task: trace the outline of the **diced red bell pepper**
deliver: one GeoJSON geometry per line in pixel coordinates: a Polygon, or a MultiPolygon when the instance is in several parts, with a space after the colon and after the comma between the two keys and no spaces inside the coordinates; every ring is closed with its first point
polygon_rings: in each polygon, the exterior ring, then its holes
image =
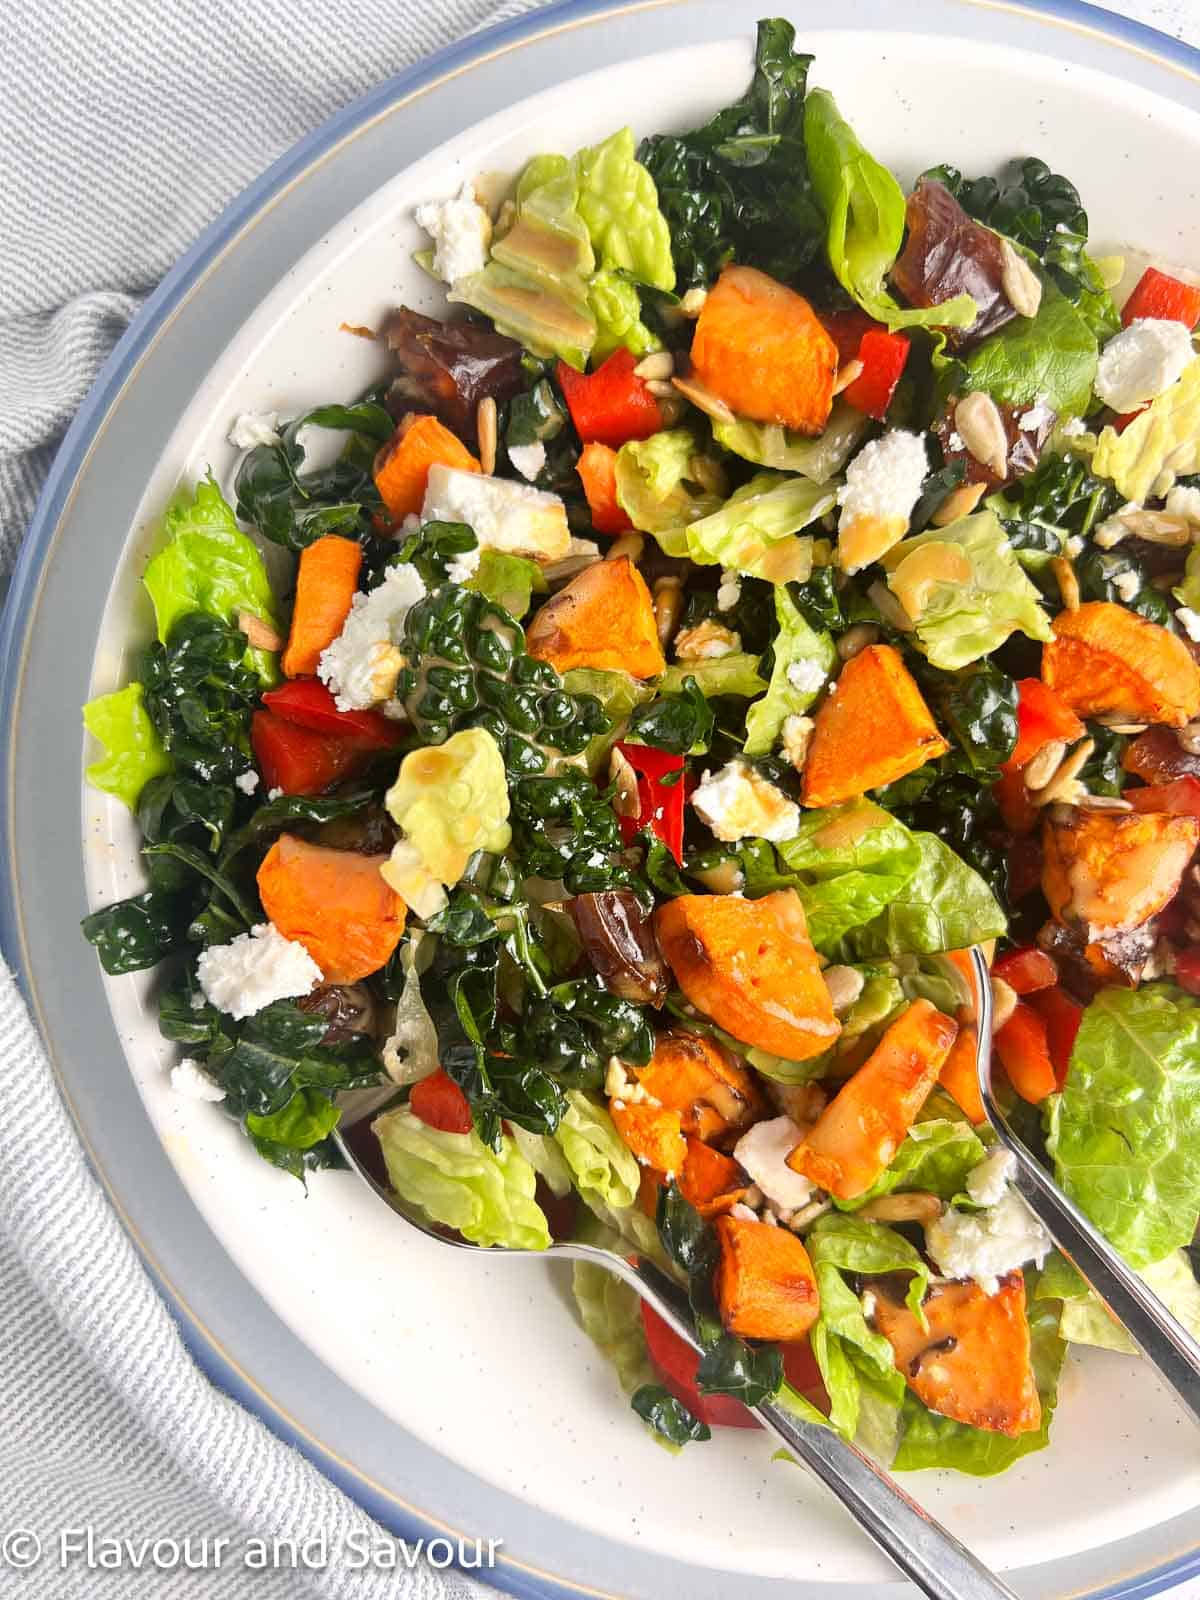
{"type": "Polygon", "coordinates": [[[1040,1014],[1024,1001],[1018,1001],[1011,1018],[995,1034],[994,1044],[997,1055],[1014,1090],[1031,1104],[1038,1105],[1057,1087],[1056,1075],[1050,1056],[1046,1024],[1040,1014]]]}
{"type": "Polygon", "coordinates": [[[886,331],[881,323],[859,308],[820,312],[820,320],[837,347],[839,365],[843,365],[858,357],[861,344],[865,336],[871,331],[886,331]]]}
{"type": "Polygon", "coordinates": [[[1182,322],[1191,331],[1200,321],[1200,286],[1187,283],[1149,266],[1145,271],[1122,310],[1122,324],[1127,327],[1135,320],[1148,318],[1182,322]]]}
{"type": "Polygon", "coordinates": [[[1164,813],[1174,815],[1188,815],[1200,818],[1200,779],[1188,775],[1170,782],[1142,787],[1130,787],[1122,791],[1122,798],[1129,802],[1136,811],[1144,813],[1164,813]]]}
{"type": "Polygon", "coordinates": [[[598,441],[615,449],[629,441],[647,438],[662,427],[662,417],[658,401],[634,370],[636,362],[632,352],[624,347],[616,351],[592,374],[581,374],[560,360],[557,367],[557,377],[577,432],[584,443],[598,441]]]}
{"type": "Polygon", "coordinates": [[[1051,740],[1073,741],[1082,737],[1086,731],[1083,723],[1058,695],[1037,678],[1018,680],[1018,739],[1012,754],[1000,769],[1006,774],[1020,770],[1051,740]]]}
{"type": "Polygon", "coordinates": [[[315,732],[265,710],[257,710],[251,720],[251,744],[266,790],[278,789],[289,795],[315,795],[360,772],[370,759],[372,752],[358,737],[333,737],[315,732]]]}
{"type": "Polygon", "coordinates": [[[749,1428],[760,1427],[758,1421],[742,1403],[731,1396],[701,1394],[694,1381],[701,1357],[643,1300],[641,1310],[649,1355],[665,1387],[701,1421],[710,1425],[749,1428]]]}
{"type": "Polygon", "coordinates": [[[1041,990],[1029,997],[1027,1004],[1035,1010],[1045,1025],[1048,1050],[1055,1074],[1056,1086],[1061,1090],[1066,1080],[1071,1056],[1083,1014],[1083,1007],[1069,996],[1060,986],[1041,990]]]}
{"type": "Polygon", "coordinates": [[[863,365],[863,371],[844,391],[844,397],[851,406],[876,420],[883,420],[890,405],[908,358],[911,342],[903,333],[891,333],[883,328],[871,328],[863,334],[856,357],[863,365]]]}
{"type": "Polygon", "coordinates": [[[1002,776],[994,783],[992,791],[1006,826],[1010,832],[1018,836],[1031,834],[1038,822],[1038,810],[1033,805],[1019,769],[1007,770],[1002,769],[1002,776]]]}
{"type": "Polygon", "coordinates": [[[820,1369],[811,1348],[810,1341],[806,1338],[800,1341],[784,1343],[780,1347],[783,1354],[785,1381],[818,1409],[828,1414],[830,1405],[829,1398],[820,1369]]]}
{"type": "MultiPolygon", "coordinates": [[[[1030,831],[1013,838],[1008,848],[1006,866],[1007,892],[1009,900],[1016,905],[1040,887],[1044,858],[1044,852],[1040,838],[1030,831]]],[[[1030,804],[1029,808],[1036,820],[1036,810],[1030,804]]]]}
{"type": "Polygon", "coordinates": [[[617,497],[616,482],[616,452],[610,446],[594,441],[585,446],[578,460],[577,469],[587,500],[594,530],[601,534],[616,535],[632,529],[632,523],[617,497]]]}
{"type": "Polygon", "coordinates": [[[618,818],[627,843],[640,830],[647,827],[666,845],[680,865],[683,860],[684,809],[686,795],[682,775],[666,785],[662,780],[672,775],[681,775],[685,765],[684,758],[647,745],[619,742],[616,747],[633,768],[638,780],[639,816],[618,818]]]}
{"type": "Polygon", "coordinates": [[[1056,985],[1059,977],[1057,966],[1051,957],[1034,945],[1008,951],[996,960],[992,970],[993,976],[1004,981],[1021,997],[1056,985]]]}
{"type": "Polygon", "coordinates": [[[1129,413],[1115,415],[1110,424],[1118,435],[1122,434],[1126,428],[1142,414],[1148,407],[1142,406],[1129,413]]]}
{"type": "Polygon", "coordinates": [[[353,737],[363,745],[377,749],[393,748],[403,740],[404,730],[398,723],[373,710],[339,711],[332,692],[316,678],[296,678],[263,695],[263,703],[274,714],[296,725],[323,734],[339,738],[353,737]]]}
{"type": "Polygon", "coordinates": [[[1179,952],[1176,957],[1175,979],[1181,988],[1192,995],[1200,995],[1200,946],[1193,946],[1179,952]]]}
{"type": "Polygon", "coordinates": [[[411,1090],[408,1105],[414,1115],[428,1126],[441,1131],[464,1134],[471,1132],[473,1120],[469,1103],[463,1091],[444,1070],[440,1069],[415,1084],[411,1090]]]}

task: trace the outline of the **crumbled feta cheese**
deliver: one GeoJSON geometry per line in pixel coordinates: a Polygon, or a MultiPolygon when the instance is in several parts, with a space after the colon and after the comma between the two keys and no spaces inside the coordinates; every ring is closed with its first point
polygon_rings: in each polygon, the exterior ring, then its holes
{"type": "Polygon", "coordinates": [[[796,836],[800,826],[800,808],[740,758],[735,758],[716,773],[706,772],[691,798],[692,805],[717,839],[726,842],[735,842],[747,836],[763,838],[772,842],[783,842],[796,836]]]}
{"type": "Polygon", "coordinates": [[[282,787],[273,787],[267,791],[267,800],[272,801],[281,797],[283,793],[282,787]]]}
{"type": "Polygon", "coordinates": [[[475,547],[458,555],[447,564],[446,575],[449,582],[465,586],[479,569],[482,555],[482,548],[477,544],[475,547]]]}
{"type": "Polygon", "coordinates": [[[260,779],[259,774],[253,770],[238,775],[235,779],[235,786],[248,796],[253,795],[259,787],[260,779]]]}
{"type": "Polygon", "coordinates": [[[738,573],[728,570],[723,570],[716,596],[716,603],[718,611],[728,611],[736,607],[741,597],[741,580],[738,573]]]}
{"type": "Polygon", "coordinates": [[[789,663],[786,674],[789,683],[793,689],[802,694],[815,694],[823,684],[827,675],[825,670],[817,660],[807,658],[789,663]]]}
{"type": "Polygon", "coordinates": [[[861,1305],[864,1318],[869,1322],[873,1319],[877,1306],[877,1297],[873,1290],[863,1290],[861,1297],[861,1305]]]}
{"type": "Polygon", "coordinates": [[[964,440],[957,430],[952,430],[948,438],[948,446],[951,452],[957,453],[966,451],[966,445],[964,440]]]}
{"type": "Polygon", "coordinates": [[[441,202],[428,203],[417,207],[414,214],[418,225],[429,234],[434,243],[433,270],[445,283],[453,285],[463,278],[482,270],[486,264],[492,229],[488,213],[478,204],[471,184],[466,182],[458,196],[441,202]]]}
{"type": "Polygon", "coordinates": [[[1176,382],[1194,357],[1190,331],[1182,323],[1164,319],[1137,319],[1107,342],[1100,355],[1094,387],[1100,399],[1118,413],[1127,413],[1156,398],[1176,382]]]}
{"type": "Polygon", "coordinates": [[[781,731],[781,742],[783,754],[792,766],[799,770],[804,766],[815,725],[813,718],[801,715],[790,715],[785,719],[781,731]]]}
{"type": "Polygon", "coordinates": [[[730,1215],[740,1220],[757,1223],[760,1219],[753,1209],[741,1202],[738,1202],[730,1208],[730,1215]]]}
{"type": "Polygon", "coordinates": [[[1139,574],[1134,570],[1128,570],[1117,575],[1113,580],[1113,588],[1122,601],[1129,603],[1135,599],[1141,586],[1139,574]]]}
{"type": "Polygon", "coordinates": [[[318,666],[318,676],[333,693],[338,710],[367,709],[391,697],[404,662],[396,641],[401,637],[409,609],[425,596],[426,588],[415,567],[406,563],[386,569],[383,582],[369,593],[356,593],[340,635],[323,651],[318,666]]]}
{"type": "Polygon", "coordinates": [[[1012,1153],[1003,1147],[998,1147],[967,1174],[966,1189],[972,1201],[981,1206],[993,1206],[1001,1200],[1016,1169],[1016,1163],[1012,1153]]]}
{"type": "Polygon", "coordinates": [[[252,413],[247,411],[237,417],[228,435],[228,440],[236,449],[247,450],[263,445],[276,445],[281,443],[277,425],[279,420],[277,412],[252,413]]]}
{"type": "Polygon", "coordinates": [[[1176,619],[1193,642],[1200,642],[1200,615],[1194,610],[1185,606],[1180,606],[1175,613],[1176,619]]]}
{"type": "Polygon", "coordinates": [[[198,957],[197,974],[200,987],[209,1002],[238,1021],[256,1013],[275,1000],[305,996],[324,979],[320,968],[302,944],[284,937],[272,923],[262,923],[226,944],[208,947],[198,957]]]}
{"type": "Polygon", "coordinates": [[[787,1166],[786,1158],[803,1140],[803,1131],[789,1116],[781,1116],[754,1124],[734,1146],[734,1157],[771,1202],[785,1211],[791,1211],[805,1204],[812,1196],[814,1184],[787,1166]]]}
{"type": "MultiPolygon", "coordinates": [[[[1107,518],[1097,525],[1093,534],[1094,541],[1100,549],[1112,549],[1129,535],[1129,529],[1119,513],[1107,518]]],[[[1136,510],[1141,508],[1127,505],[1123,510],[1136,510]]]]}
{"type": "Polygon", "coordinates": [[[1178,517],[1200,526],[1200,488],[1188,486],[1176,485],[1167,494],[1164,509],[1167,515],[1178,517]]]}
{"type": "Polygon", "coordinates": [[[708,617],[696,626],[681,630],[676,636],[674,646],[676,658],[681,661],[717,659],[737,652],[741,646],[740,635],[708,617]]]}
{"type": "Polygon", "coordinates": [[[436,464],[429,470],[421,521],[463,522],[473,529],[481,547],[488,547],[548,564],[562,559],[569,553],[571,537],[564,505],[560,497],[524,484],[436,464]]]}
{"type": "Polygon", "coordinates": [[[1084,547],[1084,539],[1079,535],[1071,535],[1066,542],[1065,549],[1067,556],[1072,559],[1076,559],[1082,554],[1084,547]]]}
{"type": "Polygon", "coordinates": [[[941,1216],[928,1224],[925,1231],[926,1250],[941,1272],[951,1278],[974,1278],[989,1295],[997,1292],[1000,1277],[1030,1262],[1040,1267],[1053,1245],[1050,1237],[1017,1191],[1008,1186],[998,1203],[974,1215],[948,1208],[941,1216]]]}
{"type": "Polygon", "coordinates": [[[1078,437],[1089,431],[1086,422],[1080,417],[1074,416],[1061,421],[1058,426],[1059,435],[1068,438],[1078,437]]]}
{"type": "Polygon", "coordinates": [[[509,460],[515,469],[527,480],[532,482],[544,468],[546,460],[546,448],[543,442],[537,441],[527,445],[508,446],[509,460]]]}
{"type": "Polygon", "coordinates": [[[1028,432],[1035,432],[1054,422],[1056,413],[1047,403],[1044,397],[1039,396],[1028,410],[1022,414],[1018,421],[1018,430],[1028,432]]]}
{"type": "Polygon", "coordinates": [[[844,533],[852,523],[881,524],[895,529],[897,539],[901,536],[919,496],[928,467],[924,437],[897,428],[868,443],[846,468],[845,482],[836,495],[841,508],[839,530],[844,533]]]}
{"type": "Polygon", "coordinates": [[[213,1103],[222,1102],[226,1097],[226,1092],[198,1062],[186,1057],[171,1069],[170,1079],[173,1090],[186,1098],[213,1103]]]}

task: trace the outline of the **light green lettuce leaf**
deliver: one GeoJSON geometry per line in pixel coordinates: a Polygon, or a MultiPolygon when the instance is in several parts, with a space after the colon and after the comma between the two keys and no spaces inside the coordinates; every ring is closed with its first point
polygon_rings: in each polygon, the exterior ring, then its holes
{"type": "Polygon", "coordinates": [[[643,1384],[658,1381],[649,1357],[638,1296],[631,1286],[604,1268],[589,1262],[576,1262],[573,1269],[572,1290],[583,1328],[603,1355],[614,1364],[622,1390],[630,1395],[643,1384]]]}
{"type": "Polygon", "coordinates": [[[1194,545],[1188,555],[1183,582],[1172,590],[1173,594],[1181,605],[1200,613],[1200,545],[1194,545]]]}
{"type": "Polygon", "coordinates": [[[405,1106],[383,1114],[372,1124],[381,1146],[390,1183],[403,1199],[420,1207],[432,1220],[453,1228],[478,1245],[542,1250],[550,1244],[549,1224],[534,1198],[536,1173],[510,1136],[502,1136],[498,1154],[483,1144],[475,1130],[462,1134],[433,1129],[422,1122],[405,1106]]]}
{"type": "MultiPolygon", "coordinates": [[[[1059,1295],[1063,1302],[1059,1325],[1059,1335],[1070,1343],[1095,1346],[1131,1355],[1138,1355],[1136,1345],[1095,1294],[1062,1257],[1052,1257],[1048,1267],[1056,1260],[1066,1268],[1066,1273],[1055,1274],[1064,1283],[1059,1295]],[[1072,1277],[1078,1292],[1070,1293],[1072,1277]]],[[[1196,1338],[1200,1339],[1200,1288],[1186,1251],[1176,1250],[1160,1261],[1138,1269],[1138,1274],[1173,1314],[1196,1338]]],[[[1054,1284],[1047,1287],[1045,1271],[1038,1286],[1039,1297],[1053,1297],[1054,1284]]]]}
{"type": "Polygon", "coordinates": [[[834,405],[825,428],[816,438],[792,432],[777,424],[764,424],[740,417],[729,423],[713,421],[713,438],[724,448],[751,462],[773,470],[800,474],[819,484],[825,485],[842,470],[871,425],[871,419],[839,398],[834,405]]]}
{"type": "Polygon", "coordinates": [[[1125,499],[1140,502],[1151,496],[1165,496],[1178,477],[1200,472],[1200,358],[1186,368],[1180,378],[1119,433],[1110,425],[1101,430],[1092,459],[1092,471],[1112,480],[1125,499]]]}
{"type": "Polygon", "coordinates": [[[675,278],[669,227],[659,208],[657,190],[650,173],[635,159],[635,139],[631,128],[624,127],[597,146],[580,149],[573,161],[578,187],[577,205],[603,268],[625,270],[642,282],[664,291],[674,290],[675,278]]]}
{"type": "Polygon", "coordinates": [[[1059,1184],[1133,1266],[1141,1268],[1190,1243],[1200,1220],[1200,1166],[1195,1153],[1200,1146],[1200,1002],[1170,984],[1153,984],[1137,990],[1103,989],[1086,1008],[1073,1050],[1065,1088],[1049,1102],[1047,1143],[1059,1184]]]}
{"type": "Polygon", "coordinates": [[[768,693],[749,710],[746,726],[745,755],[752,757],[767,754],[773,747],[787,718],[807,711],[832,671],[837,656],[829,631],[816,632],[808,623],[793,601],[785,585],[779,584],[774,589],[775,611],[779,630],[774,641],[774,664],[768,693]],[[810,671],[815,680],[810,686],[798,687],[788,675],[792,667],[810,671]]]}
{"type": "Polygon", "coordinates": [[[659,431],[646,440],[628,442],[618,450],[615,470],[617,499],[637,530],[660,535],[673,529],[679,555],[687,554],[686,535],[680,531],[685,525],[715,512],[722,504],[720,497],[705,490],[690,475],[691,460],[701,451],[698,439],[688,428],[659,431]]]}
{"type": "Polygon", "coordinates": [[[854,1212],[870,1200],[897,1190],[918,1190],[933,1193],[947,1201],[964,1192],[967,1174],[984,1159],[986,1151],[981,1139],[968,1122],[934,1117],[914,1123],[887,1169],[870,1189],[851,1201],[834,1201],[839,1209],[854,1212]]]}
{"type": "Polygon", "coordinates": [[[533,1132],[513,1123],[510,1132],[519,1150],[545,1184],[557,1198],[564,1198],[574,1187],[572,1170],[560,1146],[552,1136],[533,1132]]]}
{"type": "Polygon", "coordinates": [[[142,683],[134,682],[123,689],[95,698],[84,705],[82,713],[84,726],[105,748],[105,756],[87,766],[85,776],[94,788],[113,795],[134,812],[142,789],[148,781],[171,771],[172,763],[144,707],[142,683]]]}
{"type": "Polygon", "coordinates": [[[479,593],[503,607],[513,617],[520,620],[529,609],[532,594],[547,592],[548,584],[538,563],[502,552],[486,546],[481,552],[477,570],[464,586],[479,593]]]}
{"type": "Polygon", "coordinates": [[[985,509],[944,527],[899,542],[883,558],[889,588],[913,618],[917,643],[933,666],[952,672],[989,654],[1017,630],[1036,640],[1047,641],[1053,636],[1038,590],[1022,568],[995,513],[985,509]],[[930,547],[944,546],[961,575],[930,583],[922,581],[930,547]],[[914,610],[913,595],[920,597],[914,610]]]}
{"type": "MultiPolygon", "coordinates": [[[[158,638],[165,642],[176,619],[198,610],[232,623],[243,610],[277,628],[274,597],[261,555],[252,539],[239,528],[234,514],[211,475],[199,482],[191,496],[182,490],[169,505],[164,521],[165,546],[149,561],[142,578],[154,606],[158,638]]],[[[274,653],[247,649],[247,659],[267,686],[278,681],[278,663],[274,653]]]]}
{"type": "Polygon", "coordinates": [[[584,753],[584,761],[589,774],[594,776],[608,758],[614,743],[622,737],[628,717],[636,707],[654,696],[653,685],[640,682],[626,673],[588,668],[572,668],[564,676],[564,688],[573,695],[590,694],[599,699],[610,721],[610,729],[594,736],[584,753]]]}
{"type": "MultiPolygon", "coordinates": [[[[780,553],[776,547],[834,507],[836,497],[833,491],[806,479],[762,471],[740,487],[717,509],[681,528],[652,530],[666,554],[684,554],[700,566],[716,564],[743,574],[773,579],[778,575],[774,564],[780,553]]],[[[788,580],[805,581],[811,572],[811,540],[794,542],[808,545],[806,562],[798,559],[804,552],[789,548],[788,580]]]]}
{"type": "Polygon", "coordinates": [[[588,282],[588,305],[596,324],[596,337],[592,352],[593,365],[598,364],[619,348],[625,347],[638,357],[662,347],[662,340],[642,321],[640,296],[635,284],[615,271],[600,270],[588,282]]]}
{"type": "Polygon", "coordinates": [[[847,932],[841,944],[850,960],[866,960],[910,954],[925,954],[961,948],[1005,934],[1006,923],[1004,914],[984,879],[964,862],[936,835],[917,831],[911,836],[920,849],[918,865],[903,887],[874,920],[847,932]]]}
{"type": "Polygon", "coordinates": [[[663,693],[678,693],[682,691],[686,678],[694,678],[702,694],[707,697],[731,695],[750,699],[761,694],[769,686],[759,674],[760,658],[743,652],[735,652],[726,656],[685,662],[668,667],[658,681],[658,690],[663,693]]]}
{"type": "Polygon", "coordinates": [[[892,173],[870,155],[841,116],[829,91],[811,88],[805,100],[804,133],[811,182],[828,224],[827,254],[836,278],[864,310],[893,330],[910,326],[970,327],[979,313],[975,301],[966,293],[932,308],[901,309],[885,286],[885,278],[900,252],[905,227],[906,205],[903,191],[892,173]]]}
{"type": "Polygon", "coordinates": [[[797,887],[804,905],[813,944],[825,954],[832,954],[845,933],[871,922],[900,894],[921,865],[922,851],[913,833],[890,813],[863,797],[834,807],[804,812],[797,835],[777,847],[787,866],[804,875],[797,887]]]}
{"type": "Polygon", "coordinates": [[[1018,407],[1029,406],[1041,400],[1062,416],[1078,416],[1088,411],[1098,362],[1098,342],[1086,320],[1050,279],[1044,278],[1041,305],[1035,318],[1018,318],[984,340],[958,363],[949,366],[959,393],[982,390],[998,402],[1018,407]]]}
{"type": "Polygon", "coordinates": [[[568,1090],[566,1096],[567,1108],[553,1137],[563,1152],[577,1187],[584,1196],[593,1195],[614,1211],[620,1212],[633,1205],[638,1195],[640,1176],[638,1162],[620,1137],[606,1107],[579,1090],[568,1090]]]}
{"type": "Polygon", "coordinates": [[[928,1410],[911,1392],[906,1394],[902,1412],[903,1437],[892,1465],[894,1471],[946,1468],[977,1476],[990,1476],[1004,1471],[1022,1456],[1045,1448],[1056,1402],[1058,1382],[1067,1348],[1058,1333],[1058,1303],[1033,1299],[1028,1306],[1033,1371],[1043,1410],[1039,1429],[1014,1438],[949,1420],[928,1410]]]}

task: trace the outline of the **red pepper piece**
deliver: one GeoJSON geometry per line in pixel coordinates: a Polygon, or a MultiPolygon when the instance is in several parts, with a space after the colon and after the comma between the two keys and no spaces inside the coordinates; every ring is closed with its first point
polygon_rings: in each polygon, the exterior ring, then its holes
{"type": "Polygon", "coordinates": [[[1003,773],[1019,772],[1045,745],[1053,740],[1075,741],[1087,731],[1079,718],[1060,698],[1039,679],[1027,678],[1018,681],[1018,740],[1011,756],[1000,768],[1003,773]]]}
{"type": "Polygon", "coordinates": [[[753,1414],[739,1401],[730,1396],[701,1394],[695,1382],[700,1356],[643,1300],[641,1310],[649,1355],[665,1387],[701,1421],[710,1425],[749,1428],[760,1426],[753,1414]]]}
{"type": "Polygon", "coordinates": [[[1142,414],[1148,408],[1143,406],[1132,412],[1115,415],[1110,424],[1118,435],[1122,434],[1126,428],[1142,414]]]}
{"type": "Polygon", "coordinates": [[[579,458],[577,468],[588,503],[594,530],[601,534],[616,535],[632,529],[632,523],[617,498],[616,485],[616,452],[610,446],[594,441],[586,445],[579,458]]]}
{"type": "Polygon", "coordinates": [[[275,715],[304,728],[334,737],[352,737],[371,748],[384,749],[396,746],[404,737],[403,730],[398,723],[373,710],[339,711],[331,691],[316,678],[297,678],[263,695],[263,702],[275,715]]]}
{"type": "Polygon", "coordinates": [[[1083,1007],[1069,996],[1061,987],[1056,986],[1031,995],[1027,1003],[1040,1017],[1046,1029],[1047,1045],[1054,1071],[1057,1088],[1061,1089],[1066,1080],[1070,1059],[1083,1014],[1083,1007]]]}
{"type": "Polygon", "coordinates": [[[683,851],[685,789],[682,777],[677,777],[674,782],[663,784],[663,779],[683,772],[684,758],[647,745],[619,742],[616,747],[633,768],[638,777],[639,813],[637,818],[623,817],[619,819],[623,835],[627,842],[640,830],[647,827],[666,845],[678,863],[682,865],[683,851]]]}
{"type": "Polygon", "coordinates": [[[1179,321],[1191,331],[1200,321],[1200,286],[1187,283],[1149,266],[1145,271],[1122,310],[1122,325],[1128,327],[1134,320],[1146,318],[1179,321]]]}
{"type": "Polygon", "coordinates": [[[278,789],[288,795],[315,795],[360,771],[370,758],[371,750],[358,738],[332,737],[317,733],[265,710],[257,710],[251,720],[251,740],[256,762],[267,790],[278,789]]]}
{"type": "Polygon", "coordinates": [[[1122,798],[1128,801],[1136,811],[1144,813],[1162,813],[1200,817],[1200,779],[1190,776],[1184,776],[1171,782],[1137,788],[1131,787],[1122,791],[1122,798]]]}
{"type": "Polygon", "coordinates": [[[1038,811],[1033,805],[1019,769],[1008,770],[1002,769],[1002,775],[993,786],[993,793],[1006,826],[1012,833],[1019,836],[1031,834],[1038,822],[1038,811]]]}
{"type": "MultiPolygon", "coordinates": [[[[1044,856],[1041,840],[1030,831],[1013,838],[1007,851],[1006,872],[1008,897],[1012,903],[1019,903],[1040,887],[1044,856]]],[[[1032,816],[1030,827],[1036,822],[1036,811],[1026,798],[1024,802],[1032,816]]],[[[1011,779],[1003,779],[1001,785],[1009,783],[1011,779]]]]}
{"type": "Polygon", "coordinates": [[[1176,965],[1175,978],[1180,987],[1190,994],[1200,995],[1200,946],[1193,946],[1178,953],[1176,957],[1176,965]]]}
{"type": "Polygon", "coordinates": [[[885,331],[883,325],[858,308],[820,312],[820,319],[836,346],[840,366],[858,357],[862,340],[871,331],[885,331]]]}
{"type": "Polygon", "coordinates": [[[1047,1028],[1042,1016],[1026,1002],[1019,1001],[1011,1017],[995,1035],[994,1043],[997,1055],[1014,1090],[1030,1104],[1039,1105],[1058,1085],[1049,1050],[1047,1028]]]}
{"type": "Polygon", "coordinates": [[[658,401],[634,370],[636,362],[632,352],[623,347],[616,351],[591,375],[582,374],[560,361],[556,374],[577,432],[584,443],[595,441],[617,448],[629,441],[647,438],[662,427],[662,419],[658,401]]]}
{"type": "Polygon", "coordinates": [[[1050,956],[1036,947],[1031,946],[1012,950],[997,959],[992,969],[994,977],[1001,979],[1019,995],[1024,996],[1052,987],[1057,984],[1059,976],[1057,966],[1050,956]]]}
{"type": "Polygon", "coordinates": [[[863,371],[844,391],[845,398],[850,405],[876,420],[883,420],[891,402],[908,358],[911,342],[903,333],[889,333],[886,329],[873,327],[863,334],[856,358],[863,363],[863,371]]]}
{"type": "Polygon", "coordinates": [[[469,1133],[474,1125],[469,1103],[463,1091],[444,1070],[439,1069],[413,1086],[409,1099],[409,1109],[426,1125],[441,1131],[456,1133],[469,1133]]]}

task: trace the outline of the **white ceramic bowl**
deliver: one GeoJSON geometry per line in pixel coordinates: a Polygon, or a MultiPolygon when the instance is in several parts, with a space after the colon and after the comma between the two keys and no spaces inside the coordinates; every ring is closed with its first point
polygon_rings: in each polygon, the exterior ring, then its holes
{"type": "MultiPolygon", "coordinates": [[[[489,170],[511,171],[533,152],[590,143],[629,119],[638,133],[693,124],[743,90],[757,5],[712,4],[554,8],[407,76],[315,137],[232,212],[164,289],[92,397],[48,491],[8,616],[10,914],[5,947],[21,962],[78,1119],[101,1172],[217,1376],[300,1441],[394,1528],[446,1523],[505,1539],[510,1560],[496,1576],[520,1592],[724,1595],[878,1596],[890,1573],[831,1501],[751,1433],[727,1432],[671,1461],[650,1440],[572,1315],[567,1280],[544,1263],[464,1258],[402,1232],[349,1174],[319,1175],[308,1191],[262,1164],[217,1109],[173,1095],[145,975],[101,983],[72,927],[83,906],[74,838],[79,781],[78,704],[121,683],[149,622],[138,579],[169,492],[211,467],[226,482],[235,457],[225,433],[240,410],[299,412],[320,401],[351,399],[383,370],[378,348],[338,330],[341,322],[374,324],[399,300],[436,312],[440,296],[409,258],[420,241],[410,210],[489,170]]],[[[1100,249],[1136,245],[1164,259],[1200,265],[1200,119],[1195,62],[1163,41],[1074,5],[1045,11],[960,0],[857,6],[852,29],[831,26],[824,7],[786,6],[817,56],[812,80],[832,89],[859,134],[904,180],[942,160],[974,173],[1033,152],[1079,183],[1100,249]]],[[[1097,1353],[1068,1365],[1051,1447],[995,1481],[926,1472],[907,1485],[990,1564],[1023,1571],[1023,1593],[1142,1592],[1195,1557],[1186,1525],[1200,1503],[1197,1437],[1138,1363],[1097,1353]]],[[[84,873],[91,906],[139,886],[135,830],[121,806],[83,790],[84,873]]]]}

